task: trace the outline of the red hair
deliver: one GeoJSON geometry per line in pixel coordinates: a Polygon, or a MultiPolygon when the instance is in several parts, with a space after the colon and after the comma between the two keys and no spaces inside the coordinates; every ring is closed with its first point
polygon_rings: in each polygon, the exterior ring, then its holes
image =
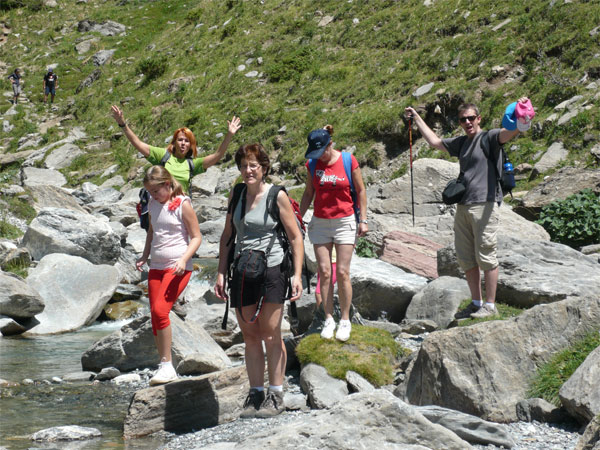
{"type": "Polygon", "coordinates": [[[187,137],[190,142],[190,148],[188,152],[184,157],[190,157],[189,153],[192,152],[191,158],[197,158],[197,143],[194,135],[192,131],[186,127],[183,127],[176,130],[173,135],[171,142],[167,148],[167,151],[173,155],[173,149],[175,145],[178,135],[181,131],[187,137]]]}

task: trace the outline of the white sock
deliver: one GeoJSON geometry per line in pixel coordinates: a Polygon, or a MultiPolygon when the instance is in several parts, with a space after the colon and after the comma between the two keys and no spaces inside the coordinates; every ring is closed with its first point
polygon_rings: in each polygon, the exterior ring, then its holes
{"type": "Polygon", "coordinates": [[[264,390],[264,386],[260,386],[256,387],[251,387],[251,390],[255,390],[259,392],[265,391],[264,390]]]}
{"type": "Polygon", "coordinates": [[[340,320],[339,324],[342,325],[342,323],[347,324],[351,323],[350,322],[350,320],[342,320],[344,319],[340,320]]]}
{"type": "Polygon", "coordinates": [[[270,391],[277,392],[282,392],[283,390],[283,386],[281,385],[273,386],[275,385],[270,385],[269,388],[270,391]]]}
{"type": "Polygon", "coordinates": [[[474,300],[473,298],[472,303],[475,305],[479,307],[483,306],[482,305],[482,301],[480,300],[474,300]]]}
{"type": "Polygon", "coordinates": [[[486,302],[486,306],[493,310],[494,308],[495,310],[495,303],[493,302],[486,302]]]}

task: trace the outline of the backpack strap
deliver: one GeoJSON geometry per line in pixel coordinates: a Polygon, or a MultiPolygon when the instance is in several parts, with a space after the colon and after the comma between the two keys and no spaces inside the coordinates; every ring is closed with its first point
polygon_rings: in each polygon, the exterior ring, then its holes
{"type": "MultiPolygon", "coordinates": [[[[187,157],[186,160],[188,164],[190,175],[190,181],[192,177],[193,177],[195,169],[193,158],[187,157]]],[[[161,165],[164,167],[171,156],[171,154],[167,149],[165,152],[159,163],[161,165]]]]}
{"type": "Polygon", "coordinates": [[[165,153],[161,159],[159,163],[160,165],[164,167],[171,156],[171,153],[167,150],[165,150],[165,153]]]}
{"type": "Polygon", "coordinates": [[[317,160],[318,159],[309,159],[308,162],[309,166],[309,170],[311,174],[312,177],[314,178],[316,168],[317,160]]]}
{"type": "Polygon", "coordinates": [[[193,177],[195,169],[195,166],[192,158],[186,158],[186,161],[187,159],[190,175],[190,181],[192,177],[193,177]]]}
{"type": "Polygon", "coordinates": [[[352,176],[352,157],[351,153],[343,151],[341,153],[343,161],[344,169],[347,177],[349,181],[351,192],[354,193],[356,192],[353,181],[352,176]]]}

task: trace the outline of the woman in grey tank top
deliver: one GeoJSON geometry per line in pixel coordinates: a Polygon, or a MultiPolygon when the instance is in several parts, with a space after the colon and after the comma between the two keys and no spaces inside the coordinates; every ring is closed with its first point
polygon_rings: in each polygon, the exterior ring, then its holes
{"type": "MultiPolygon", "coordinates": [[[[281,326],[287,281],[281,266],[283,253],[277,237],[276,222],[267,211],[267,200],[270,187],[265,181],[270,168],[269,157],[260,143],[241,146],[235,154],[235,161],[242,174],[244,184],[239,201],[233,210],[230,205],[220,243],[220,257],[215,292],[218,297],[225,301],[229,300],[226,288],[226,275],[228,268],[228,256],[232,243],[230,238],[235,230],[237,238],[235,254],[247,249],[258,250],[267,254],[266,279],[264,283],[248,284],[242,281],[239,287],[243,294],[237,291],[238,285],[233,286],[230,305],[235,308],[238,321],[244,337],[246,367],[250,384],[250,390],[243,407],[241,418],[270,417],[285,411],[283,400],[283,381],[286,362],[286,352],[281,333],[281,326]],[[265,396],[264,387],[264,362],[263,341],[265,345],[268,369],[269,387],[265,396]],[[262,306],[258,315],[253,322],[246,319],[253,317],[257,311],[257,304],[262,297],[262,306]]],[[[285,192],[279,191],[276,200],[280,213],[279,217],[292,248],[294,271],[291,301],[298,299],[302,291],[301,271],[304,253],[303,239],[288,198],[285,192]]]]}

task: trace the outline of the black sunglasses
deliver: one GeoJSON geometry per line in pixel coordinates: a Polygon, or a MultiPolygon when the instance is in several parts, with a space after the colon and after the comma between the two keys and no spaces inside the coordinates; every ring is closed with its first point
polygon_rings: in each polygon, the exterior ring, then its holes
{"type": "Polygon", "coordinates": [[[472,122],[479,116],[473,115],[470,116],[460,117],[459,120],[460,123],[466,123],[467,119],[468,120],[471,122],[472,122]]]}

